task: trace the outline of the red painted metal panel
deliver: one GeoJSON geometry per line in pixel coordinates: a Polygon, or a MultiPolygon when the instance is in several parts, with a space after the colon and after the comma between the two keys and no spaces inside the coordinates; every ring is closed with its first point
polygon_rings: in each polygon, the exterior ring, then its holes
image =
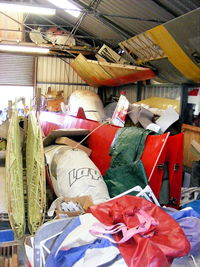
{"type": "Polygon", "coordinates": [[[147,175],[149,183],[150,186],[154,193],[157,198],[159,198],[159,195],[162,183],[162,180],[164,172],[164,164],[166,156],[167,150],[167,142],[169,137],[169,133],[167,133],[162,135],[148,136],[148,137],[146,141],[144,151],[142,155],[141,159],[144,165],[145,171],[147,175]]]}
{"type": "Polygon", "coordinates": [[[182,180],[182,173],[183,153],[183,149],[184,135],[185,134],[181,133],[173,136],[170,136],[169,140],[167,142],[167,151],[166,160],[168,163],[169,182],[170,192],[170,206],[177,208],[179,207],[180,203],[181,192],[182,180]]]}
{"type": "Polygon", "coordinates": [[[90,81],[89,81],[91,85],[106,86],[118,86],[131,83],[138,81],[141,81],[151,79],[155,77],[155,73],[150,69],[146,69],[146,70],[139,71],[131,74],[115,78],[109,79],[98,79],[95,77],[90,77],[90,81]]]}
{"type": "MultiPolygon", "coordinates": [[[[147,137],[143,154],[141,158],[148,178],[149,183],[156,197],[159,198],[159,197],[164,171],[163,165],[166,160],[168,161],[170,186],[170,198],[176,198],[180,203],[180,194],[182,178],[182,168],[183,146],[183,134],[173,136],[169,136],[169,133],[159,135],[151,135],[147,137]],[[179,165],[179,169],[175,173],[173,170],[177,163],[179,165]]],[[[81,119],[63,114],[59,114],[48,112],[41,112],[40,117],[41,124],[44,134],[46,135],[55,129],[68,128],[82,128],[90,130],[91,134],[87,140],[88,146],[92,149],[91,158],[104,176],[110,165],[111,158],[109,155],[110,147],[116,133],[119,128],[112,125],[105,125],[95,121],[89,120],[81,119]]]]}

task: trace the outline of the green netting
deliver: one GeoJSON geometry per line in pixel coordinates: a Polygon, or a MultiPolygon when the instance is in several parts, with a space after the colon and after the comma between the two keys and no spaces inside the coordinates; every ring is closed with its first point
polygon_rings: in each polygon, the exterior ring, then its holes
{"type": "Polygon", "coordinates": [[[12,114],[10,121],[8,132],[7,142],[6,157],[6,186],[8,202],[8,210],[9,218],[11,226],[14,231],[16,239],[20,239],[24,235],[25,229],[25,221],[24,200],[23,181],[22,156],[20,138],[20,132],[18,116],[18,112],[16,107],[12,114]]]}
{"type": "Polygon", "coordinates": [[[26,168],[27,182],[28,204],[28,227],[31,234],[34,234],[43,222],[44,215],[45,211],[46,201],[46,193],[45,172],[44,157],[42,137],[41,130],[38,122],[34,112],[32,110],[29,114],[28,123],[27,139],[26,148],[26,168]]]}

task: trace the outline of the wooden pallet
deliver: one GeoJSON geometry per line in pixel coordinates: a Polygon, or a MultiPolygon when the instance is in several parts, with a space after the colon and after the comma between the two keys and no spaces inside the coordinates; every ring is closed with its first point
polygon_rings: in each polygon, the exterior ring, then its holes
{"type": "Polygon", "coordinates": [[[18,242],[14,241],[12,242],[8,242],[0,243],[0,267],[17,267],[19,266],[19,262],[18,255],[19,246],[18,242]]]}

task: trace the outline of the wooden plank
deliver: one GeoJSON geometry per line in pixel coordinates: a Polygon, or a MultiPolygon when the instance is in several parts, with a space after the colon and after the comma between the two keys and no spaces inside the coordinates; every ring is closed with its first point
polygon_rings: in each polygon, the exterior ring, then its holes
{"type": "Polygon", "coordinates": [[[18,267],[18,249],[19,243],[16,241],[12,241],[10,242],[6,242],[0,243],[0,267],[7,267],[5,266],[12,267],[18,267]]]}
{"type": "Polygon", "coordinates": [[[187,130],[198,133],[200,133],[200,127],[193,126],[188,124],[183,124],[182,127],[182,129],[187,130]]]}
{"type": "Polygon", "coordinates": [[[62,137],[78,137],[82,136],[82,137],[86,136],[89,132],[89,130],[85,129],[76,129],[73,128],[69,129],[60,129],[52,130],[49,135],[46,136],[43,141],[44,146],[47,146],[53,143],[57,139],[55,138],[62,137]]]}
{"type": "Polygon", "coordinates": [[[200,127],[190,126],[192,125],[183,124],[182,127],[182,132],[184,132],[184,157],[183,161],[185,166],[192,167],[192,162],[195,161],[199,160],[197,156],[196,157],[194,153],[192,153],[191,148],[191,144],[193,140],[194,140],[199,143],[200,143],[200,127]]]}
{"type": "Polygon", "coordinates": [[[11,119],[12,113],[12,100],[8,100],[8,118],[11,119]]]}
{"type": "Polygon", "coordinates": [[[5,258],[5,260],[4,267],[9,267],[9,258],[5,258]]]}
{"type": "Polygon", "coordinates": [[[192,151],[199,160],[200,160],[200,143],[196,142],[198,141],[192,140],[191,145],[191,149],[192,151]]]}
{"type": "Polygon", "coordinates": [[[82,145],[75,141],[70,139],[71,138],[64,137],[60,137],[56,139],[55,142],[57,144],[63,145],[67,145],[73,147],[73,148],[75,147],[79,149],[85,151],[83,152],[87,153],[88,156],[90,156],[90,155],[92,151],[92,150],[82,145]]]}
{"type": "Polygon", "coordinates": [[[10,260],[10,267],[18,267],[18,255],[17,254],[13,254],[11,259],[10,260]]]}
{"type": "Polygon", "coordinates": [[[41,97],[41,88],[36,88],[36,110],[37,112],[40,111],[41,97]]]}
{"type": "Polygon", "coordinates": [[[4,257],[0,256],[0,267],[4,266],[5,261],[4,257]]]}
{"type": "Polygon", "coordinates": [[[16,245],[15,244],[12,248],[12,265],[10,266],[14,267],[18,267],[19,259],[18,258],[18,254],[19,250],[17,249],[20,248],[16,245]]]}

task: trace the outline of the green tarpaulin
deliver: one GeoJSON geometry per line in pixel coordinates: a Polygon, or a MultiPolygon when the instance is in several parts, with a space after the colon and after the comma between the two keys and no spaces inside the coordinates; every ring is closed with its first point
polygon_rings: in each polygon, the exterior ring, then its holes
{"type": "Polygon", "coordinates": [[[104,177],[106,183],[111,197],[113,197],[135,186],[140,185],[143,189],[148,183],[146,175],[142,161],[140,159],[143,152],[145,142],[147,137],[151,132],[147,130],[141,128],[133,127],[126,127],[119,129],[111,146],[110,154],[112,158],[111,164],[104,177]]]}

